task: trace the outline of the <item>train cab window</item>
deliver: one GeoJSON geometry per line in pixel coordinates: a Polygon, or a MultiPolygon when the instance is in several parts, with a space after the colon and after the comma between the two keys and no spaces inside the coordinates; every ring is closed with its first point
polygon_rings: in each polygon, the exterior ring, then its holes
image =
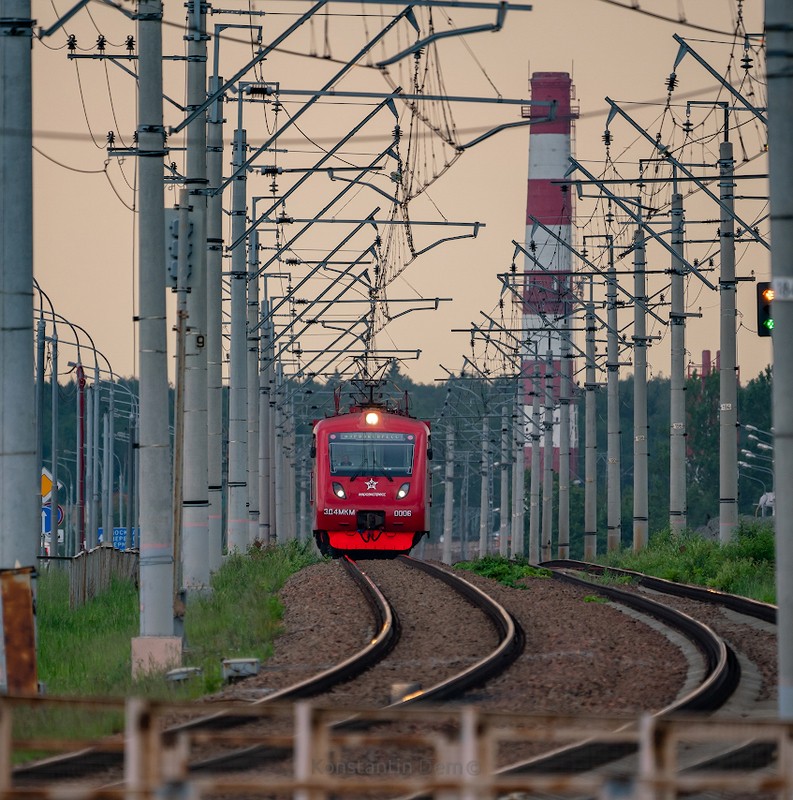
{"type": "Polygon", "coordinates": [[[359,475],[403,477],[412,475],[413,471],[415,436],[411,434],[374,432],[350,432],[348,433],[331,434],[329,442],[330,471],[332,475],[355,477],[359,475]]]}

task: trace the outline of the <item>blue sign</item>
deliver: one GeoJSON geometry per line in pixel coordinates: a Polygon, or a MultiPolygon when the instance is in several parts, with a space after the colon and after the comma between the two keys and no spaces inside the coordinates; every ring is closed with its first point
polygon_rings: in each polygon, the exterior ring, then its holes
{"type": "MultiPolygon", "coordinates": [[[[113,548],[122,550],[126,549],[127,527],[113,527],[113,548]]],[[[134,548],[137,546],[137,537],[138,529],[132,528],[131,547],[134,548]]],[[[99,527],[99,541],[103,541],[103,529],[99,527]]]]}
{"type": "MultiPolygon", "coordinates": [[[[52,530],[52,512],[50,503],[42,506],[41,517],[41,532],[45,534],[51,534],[52,530]]],[[[57,510],[57,523],[60,527],[63,521],[65,512],[62,506],[58,505],[57,510]]]]}

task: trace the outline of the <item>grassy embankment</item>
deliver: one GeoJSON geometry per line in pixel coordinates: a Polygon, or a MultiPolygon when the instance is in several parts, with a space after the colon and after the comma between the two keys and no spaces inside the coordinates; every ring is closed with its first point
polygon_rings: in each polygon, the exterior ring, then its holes
{"type": "MultiPolygon", "coordinates": [[[[637,553],[628,548],[603,555],[596,560],[605,566],[633,570],[678,582],[695,584],[772,603],[776,603],[774,529],[771,524],[759,521],[741,521],[732,542],[724,546],[690,531],[675,535],[666,530],[653,535],[647,547],[637,553]]],[[[528,578],[544,577],[550,574],[547,570],[533,568],[524,559],[508,560],[499,556],[487,556],[482,559],[458,563],[455,567],[470,570],[514,588],[526,588],[528,578]]],[[[626,579],[607,575],[599,580],[615,583],[626,582],[626,579]]]]}
{"type": "MultiPolygon", "coordinates": [[[[177,686],[159,675],[132,681],[130,639],[139,634],[139,598],[134,585],[116,581],[109,591],[79,609],[69,610],[67,574],[56,570],[41,574],[38,584],[37,622],[38,630],[38,671],[48,695],[71,697],[124,697],[132,694],[157,699],[190,699],[217,690],[221,685],[221,659],[229,657],[255,657],[264,660],[271,654],[283,611],[276,594],[288,576],[316,560],[311,547],[294,543],[270,549],[252,549],[248,555],[231,555],[212,579],[212,592],[190,601],[185,618],[187,647],[182,664],[201,668],[200,676],[177,686]]],[[[35,714],[18,712],[18,736],[66,735],[97,736],[120,730],[121,717],[118,713],[79,712],[62,707],[35,714]]]]}
{"type": "Polygon", "coordinates": [[[690,531],[674,536],[668,529],[651,536],[648,547],[636,553],[626,549],[603,555],[597,561],[605,566],[634,570],[678,582],[695,584],[771,603],[776,603],[775,572],[775,541],[773,524],[758,521],[741,521],[732,541],[722,546],[719,542],[706,539],[690,531]]]}

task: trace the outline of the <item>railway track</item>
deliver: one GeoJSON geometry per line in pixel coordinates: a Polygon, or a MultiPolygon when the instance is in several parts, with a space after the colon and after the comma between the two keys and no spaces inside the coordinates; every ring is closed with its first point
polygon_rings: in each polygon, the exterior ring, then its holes
{"type": "MultiPolygon", "coordinates": [[[[601,577],[606,573],[621,578],[629,578],[640,590],[630,591],[601,584],[594,585],[599,593],[668,622],[691,635],[705,657],[707,678],[701,686],[657,713],[659,717],[694,711],[723,715],[726,719],[762,715],[769,708],[762,690],[755,692],[753,698],[736,691],[742,680],[742,670],[749,671],[756,667],[744,654],[736,655],[736,650],[747,650],[738,631],[749,631],[756,639],[757,627],[750,621],[759,621],[761,629],[776,624],[776,608],[768,604],[701,587],[684,585],[627,570],[619,570],[571,560],[559,560],[543,563],[559,580],[592,586],[591,582],[570,575],[573,570],[601,577]],[[704,616],[714,617],[708,626],[696,621],[704,616]],[[728,614],[727,625],[719,619],[724,612],[728,614]],[[703,605],[715,610],[709,615],[703,610],[703,605]],[[750,622],[741,626],[739,616],[750,622]],[[657,599],[659,595],[665,596],[662,603],[657,599]]],[[[555,773],[572,774],[604,767],[616,775],[632,768],[621,760],[635,752],[635,746],[627,744],[611,745],[595,742],[586,742],[563,748],[552,754],[514,763],[499,771],[504,775],[555,773]],[[621,762],[619,767],[609,770],[607,765],[621,762]]],[[[774,745],[750,742],[715,753],[691,747],[684,760],[689,770],[730,770],[763,769],[774,761],[774,745]]]]}
{"type": "MultiPolygon", "coordinates": [[[[357,563],[348,558],[343,561],[345,568],[364,593],[376,623],[377,635],[357,653],[329,669],[248,704],[238,712],[225,710],[174,724],[167,730],[174,734],[241,729],[252,724],[252,710],[258,706],[277,706],[299,699],[321,695],[351,681],[385,659],[399,643],[401,629],[397,612],[376,584],[357,563]]],[[[405,699],[392,703],[390,707],[451,699],[505,669],[520,653],[523,643],[523,633],[509,613],[485,593],[460,577],[438,567],[406,557],[399,560],[400,565],[429,576],[432,581],[441,581],[479,610],[496,631],[497,644],[490,652],[448,676],[414,692],[405,699]]],[[[14,769],[14,782],[30,786],[49,781],[81,778],[122,768],[123,755],[117,739],[109,742],[107,747],[98,746],[44,760],[14,769]]],[[[278,747],[237,747],[220,755],[204,755],[192,764],[191,769],[197,771],[238,769],[242,765],[292,755],[289,744],[278,747]]],[[[342,714],[341,724],[350,725],[349,714],[342,714]]]]}

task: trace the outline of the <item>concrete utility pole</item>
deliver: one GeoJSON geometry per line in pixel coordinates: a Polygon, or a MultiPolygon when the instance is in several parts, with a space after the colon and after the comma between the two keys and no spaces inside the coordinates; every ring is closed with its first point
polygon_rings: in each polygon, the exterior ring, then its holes
{"type": "Polygon", "coordinates": [[[500,517],[499,540],[499,554],[503,557],[508,557],[510,553],[509,542],[510,523],[509,502],[509,466],[511,459],[511,453],[509,431],[509,409],[505,405],[502,410],[501,427],[500,483],[500,517]]]}
{"type": "MultiPolygon", "coordinates": [[[[206,331],[207,389],[207,438],[208,460],[207,469],[208,491],[208,563],[210,575],[221,567],[223,549],[222,482],[223,427],[222,422],[222,284],[223,220],[222,193],[210,191],[207,200],[207,248],[206,271],[207,312],[206,331]]],[[[223,152],[223,96],[216,99],[209,109],[207,140],[207,177],[210,190],[218,189],[222,182],[223,152]]],[[[222,78],[214,76],[210,85],[210,91],[213,95],[222,83],[222,78]]]]}
{"type": "MultiPolygon", "coordinates": [[[[113,509],[112,505],[113,491],[113,476],[114,470],[112,446],[112,433],[111,428],[112,412],[108,411],[103,416],[103,446],[102,499],[103,512],[102,516],[103,542],[113,544],[113,509]]],[[[53,523],[53,531],[57,531],[57,516],[56,509],[53,509],[52,519],[53,523]]]]}
{"type": "Polygon", "coordinates": [[[513,557],[525,557],[524,528],[525,524],[524,501],[525,463],[524,443],[525,431],[525,421],[522,391],[523,381],[519,379],[516,383],[516,393],[514,409],[513,447],[514,457],[513,463],[512,516],[512,542],[511,553],[513,557]]]}
{"type": "MultiPolygon", "coordinates": [[[[46,342],[46,324],[42,313],[39,317],[36,328],[36,340],[35,401],[36,414],[35,419],[36,445],[35,463],[43,466],[44,401],[45,346],[46,342]]],[[[39,505],[43,504],[41,491],[38,491],[39,505]]],[[[41,553],[38,546],[36,552],[41,553]]]]}
{"type": "MultiPolygon", "coordinates": [[[[559,460],[558,519],[558,558],[563,559],[569,558],[570,527],[570,386],[571,357],[570,348],[570,332],[564,329],[561,333],[560,369],[560,388],[559,392],[560,414],[559,428],[560,432],[559,460]]],[[[565,313],[565,320],[569,320],[569,315],[565,313]]]]}
{"type": "Polygon", "coordinates": [[[259,350],[260,360],[258,381],[259,393],[259,442],[258,446],[259,468],[259,496],[260,502],[257,538],[266,546],[271,540],[271,528],[270,521],[271,515],[270,500],[271,467],[270,448],[271,426],[270,387],[271,327],[269,319],[269,304],[266,297],[261,303],[261,317],[262,321],[259,332],[261,337],[259,350]]]}
{"type": "Polygon", "coordinates": [[[685,295],[683,250],[684,246],[684,225],[682,193],[677,192],[675,185],[671,208],[672,226],[671,244],[673,251],[671,267],[671,299],[670,322],[671,327],[670,410],[670,528],[673,533],[681,533],[687,525],[686,464],[685,343],[685,295]]]}
{"type": "Polygon", "coordinates": [[[286,484],[284,448],[285,444],[284,429],[283,396],[283,365],[279,362],[276,366],[274,380],[274,411],[273,415],[274,437],[274,448],[271,452],[274,470],[274,492],[272,499],[274,506],[274,529],[279,542],[285,542],[289,540],[289,534],[285,512],[285,503],[287,499],[285,489],[286,484]]]}
{"type": "Polygon", "coordinates": [[[607,308],[608,329],[607,334],[607,548],[610,551],[619,549],[621,545],[621,439],[619,411],[619,353],[617,307],[617,282],[614,258],[614,246],[613,237],[607,237],[608,245],[607,308]]]}
{"type": "MultiPolygon", "coordinates": [[[[189,289],[189,238],[187,234],[190,223],[191,212],[187,187],[180,189],[178,223],[182,235],[178,237],[177,269],[176,346],[176,361],[174,407],[174,438],[172,464],[173,496],[173,542],[175,562],[174,573],[174,585],[182,595],[184,591],[185,547],[183,536],[185,449],[186,343],[188,319],[187,300],[189,289]]],[[[177,614],[176,632],[182,633],[182,615],[177,614]]]]}
{"type": "Polygon", "coordinates": [[[488,446],[489,426],[486,408],[482,420],[482,443],[480,473],[481,480],[480,487],[480,509],[479,532],[479,557],[483,558],[487,554],[489,533],[488,497],[489,471],[489,450],[488,446]]]}
{"type": "Polygon", "coordinates": [[[585,396],[585,456],[584,503],[584,560],[593,561],[597,554],[597,447],[596,372],[595,349],[596,322],[592,297],[593,277],[590,276],[590,299],[586,305],[585,320],[586,335],[585,396]]]}
{"type": "Polygon", "coordinates": [[[634,440],[633,549],[638,551],[647,545],[649,533],[648,506],[648,431],[647,408],[647,351],[648,341],[646,331],[646,262],[644,234],[639,227],[634,234],[634,296],[641,301],[634,304],[633,358],[634,362],[634,403],[633,414],[634,440]]]}
{"type": "Polygon", "coordinates": [[[454,429],[449,419],[447,421],[445,444],[445,470],[444,493],[443,541],[442,556],[443,563],[452,564],[452,549],[454,502],[454,429]]]}
{"type": "Polygon", "coordinates": [[[3,412],[0,427],[0,568],[31,567],[35,566],[40,534],[40,464],[36,464],[36,443],[34,382],[31,378],[31,356],[34,351],[33,330],[32,123],[31,44],[33,22],[29,0],[4,0],[0,22],[0,125],[4,133],[0,136],[0,376],[0,408],[3,412]]]}
{"type": "MultiPolygon", "coordinates": [[[[92,448],[91,457],[93,464],[92,481],[91,486],[92,490],[91,509],[93,524],[91,535],[94,547],[98,545],[98,536],[101,517],[100,482],[100,397],[101,387],[98,360],[96,360],[94,370],[94,384],[92,388],[93,411],[92,420],[92,448]]],[[[97,354],[95,350],[93,358],[97,359],[97,354]]]]}
{"type": "Polygon", "coordinates": [[[722,202],[720,225],[720,362],[719,366],[720,388],[719,424],[720,428],[720,505],[719,538],[722,543],[729,543],[736,529],[738,522],[738,471],[736,333],[736,292],[734,222],[734,164],[732,143],[728,139],[728,112],[725,110],[725,140],[720,145],[720,198],[722,202]]]}
{"type": "Polygon", "coordinates": [[[139,79],[138,108],[139,202],[138,227],[140,424],[139,437],[140,487],[140,636],[132,640],[132,674],[181,662],[181,638],[174,636],[173,601],[174,595],[171,514],[170,445],[168,425],[168,390],[165,285],[165,235],[163,181],[163,162],[165,147],[162,108],[162,3],[157,0],[141,0],[138,5],[139,79]]]}
{"type": "MultiPolygon", "coordinates": [[[[247,279],[244,239],[232,251],[231,298],[231,325],[228,458],[229,462],[227,539],[229,552],[236,549],[240,554],[247,551],[249,543],[247,505],[247,410],[246,307],[247,279]]],[[[232,209],[231,214],[232,240],[236,242],[243,236],[246,225],[246,171],[239,171],[232,185],[232,209]]],[[[246,149],[246,131],[238,127],[235,132],[234,155],[233,161],[235,168],[244,161],[246,149]]]]}
{"type": "MultiPolygon", "coordinates": [[[[60,456],[59,433],[59,402],[58,379],[58,344],[57,329],[53,318],[53,331],[51,340],[51,461],[52,487],[50,497],[51,509],[53,513],[52,520],[51,553],[58,555],[64,555],[68,537],[65,530],[63,547],[59,544],[58,537],[59,530],[57,521],[60,496],[58,487],[59,475],[58,460],[60,456]]],[[[68,530],[68,520],[66,526],[68,530]]]]}
{"type": "Polygon", "coordinates": [[[86,390],[86,413],[85,436],[85,489],[88,500],[85,505],[86,528],[85,539],[85,549],[89,551],[96,546],[96,529],[94,513],[93,492],[93,476],[94,472],[93,441],[94,430],[93,421],[93,404],[94,386],[89,386],[86,390]]]}
{"type": "Polygon", "coordinates": [[[259,333],[257,329],[259,321],[259,281],[257,276],[259,243],[258,232],[254,230],[249,236],[248,261],[247,302],[246,348],[247,368],[247,471],[248,540],[251,544],[258,539],[259,533],[260,499],[259,494],[259,396],[259,333]]]}
{"type": "Polygon", "coordinates": [[[552,369],[553,365],[553,351],[549,348],[546,358],[544,378],[544,392],[545,400],[543,424],[544,431],[543,450],[542,518],[541,523],[542,530],[541,547],[541,557],[543,562],[552,559],[552,510],[553,488],[553,410],[554,406],[552,369]]]}
{"type": "Polygon", "coordinates": [[[540,448],[541,433],[540,395],[541,391],[540,380],[540,367],[539,360],[535,358],[532,379],[532,406],[530,436],[531,444],[529,519],[529,543],[528,558],[531,564],[538,564],[540,560],[540,448]]]}
{"type": "Polygon", "coordinates": [[[787,490],[793,483],[793,355],[790,344],[793,339],[793,255],[793,196],[789,177],[793,169],[793,137],[789,136],[793,114],[793,6],[786,0],[765,0],[769,118],[769,161],[772,252],[771,259],[774,291],[774,331],[773,397],[775,485],[787,488],[776,496],[776,563],[778,618],[778,713],[782,720],[793,720],[793,492],[787,490]]]}
{"type": "MultiPolygon", "coordinates": [[[[205,347],[207,326],[207,136],[206,115],[202,112],[186,128],[186,177],[193,228],[192,273],[189,277],[190,290],[187,296],[187,328],[185,340],[184,449],[184,464],[182,530],[182,585],[176,588],[188,593],[204,591],[209,585],[209,543],[207,375],[207,352],[205,347]]],[[[198,108],[206,101],[207,76],[206,6],[202,0],[187,0],[187,114],[198,108]]]]}

